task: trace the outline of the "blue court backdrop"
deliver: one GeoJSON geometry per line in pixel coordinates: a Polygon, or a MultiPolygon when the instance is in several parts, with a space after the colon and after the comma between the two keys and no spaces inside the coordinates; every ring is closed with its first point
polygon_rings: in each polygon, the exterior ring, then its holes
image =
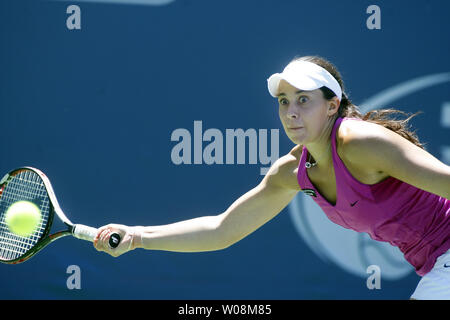
{"type": "MultiPolygon", "coordinates": [[[[364,109],[393,107],[409,112],[423,111],[411,121],[429,152],[446,163],[450,164],[450,29],[449,22],[450,2],[442,0],[397,1],[204,0],[145,1],[125,4],[102,1],[48,1],[0,0],[0,141],[1,145],[0,170],[4,173],[18,166],[32,166],[43,170],[51,180],[61,206],[72,221],[98,227],[110,223],[133,225],[160,225],[201,216],[219,214],[262,179],[267,157],[286,154],[293,146],[286,136],[279,121],[276,101],[267,92],[266,80],[272,73],[280,71],[294,56],[319,55],[331,60],[341,71],[350,100],[364,109]],[[254,150],[247,141],[243,163],[238,163],[239,149],[227,148],[227,132],[239,129],[252,133],[254,150]],[[79,28],[71,29],[77,22],[73,15],[79,12],[79,28]],[[263,151],[264,140],[269,148],[263,151]]],[[[91,243],[68,237],[58,240],[27,262],[19,265],[0,265],[0,299],[408,299],[420,278],[392,247],[373,243],[365,236],[328,223],[306,195],[299,193],[296,199],[275,218],[240,242],[222,251],[199,253],[182,253],[136,250],[116,259],[96,251],[91,243]],[[373,265],[380,267],[380,288],[367,288],[373,265]],[[74,274],[72,265],[79,268],[79,288],[70,289],[74,274]]]]}

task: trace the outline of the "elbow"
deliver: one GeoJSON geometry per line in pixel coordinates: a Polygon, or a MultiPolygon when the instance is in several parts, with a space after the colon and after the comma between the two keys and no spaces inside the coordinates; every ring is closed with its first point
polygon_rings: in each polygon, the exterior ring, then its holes
{"type": "Polygon", "coordinates": [[[219,250],[223,250],[227,249],[233,245],[237,242],[239,241],[234,241],[230,239],[226,239],[222,241],[221,240],[221,245],[219,250]]]}
{"type": "Polygon", "coordinates": [[[215,250],[223,250],[228,248],[235,244],[235,243],[239,241],[239,239],[235,239],[224,221],[224,215],[223,214],[216,216],[217,219],[215,225],[215,229],[217,236],[217,249],[215,250]]]}

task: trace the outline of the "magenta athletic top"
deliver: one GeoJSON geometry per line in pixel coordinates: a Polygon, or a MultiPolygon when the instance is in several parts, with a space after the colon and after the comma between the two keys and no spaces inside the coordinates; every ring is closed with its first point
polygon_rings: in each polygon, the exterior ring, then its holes
{"type": "Polygon", "coordinates": [[[322,209],[331,221],[345,228],[368,233],[372,239],[387,242],[399,248],[408,262],[414,267],[418,275],[423,276],[432,269],[437,258],[450,248],[450,200],[425,191],[401,181],[393,177],[389,177],[382,181],[373,185],[363,184],[353,177],[340,158],[336,149],[336,131],[343,120],[364,120],[353,118],[342,118],[338,117],[334,124],[331,137],[332,145],[332,157],[336,180],[337,196],[336,205],[331,204],[322,196],[309,179],[305,165],[308,150],[303,146],[297,177],[299,185],[304,193],[309,194],[322,209]]]}

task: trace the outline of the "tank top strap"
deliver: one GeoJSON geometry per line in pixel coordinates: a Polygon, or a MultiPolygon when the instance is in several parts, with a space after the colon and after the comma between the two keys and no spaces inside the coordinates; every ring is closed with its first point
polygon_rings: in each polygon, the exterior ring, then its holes
{"type": "Polygon", "coordinates": [[[336,139],[337,130],[344,119],[342,117],[338,117],[335,122],[333,127],[331,136],[332,152],[332,157],[334,165],[336,172],[336,167],[337,165],[340,170],[342,170],[344,165],[340,159],[337,152],[336,139]]]}
{"type": "Polygon", "coordinates": [[[332,151],[332,158],[336,176],[342,174],[346,177],[353,181],[357,180],[352,176],[339,156],[337,152],[337,148],[336,141],[337,131],[343,121],[348,120],[352,120],[363,121],[363,120],[359,118],[347,117],[341,118],[343,117],[338,117],[335,122],[332,131],[331,135],[332,151]]]}
{"type": "Polygon", "coordinates": [[[302,152],[301,157],[299,163],[297,177],[298,182],[301,189],[303,189],[307,188],[308,183],[307,185],[306,172],[305,165],[307,153],[307,148],[304,146],[302,146],[302,152]]]}

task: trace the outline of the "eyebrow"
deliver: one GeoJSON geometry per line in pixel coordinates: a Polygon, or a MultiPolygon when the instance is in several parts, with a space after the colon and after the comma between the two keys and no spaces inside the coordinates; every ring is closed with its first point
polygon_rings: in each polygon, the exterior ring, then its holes
{"type": "MultiPolygon", "coordinates": [[[[300,93],[305,92],[307,91],[301,90],[297,91],[295,94],[299,94],[300,93]]],[[[286,96],[286,94],[285,93],[281,93],[277,96],[286,96]]]]}

